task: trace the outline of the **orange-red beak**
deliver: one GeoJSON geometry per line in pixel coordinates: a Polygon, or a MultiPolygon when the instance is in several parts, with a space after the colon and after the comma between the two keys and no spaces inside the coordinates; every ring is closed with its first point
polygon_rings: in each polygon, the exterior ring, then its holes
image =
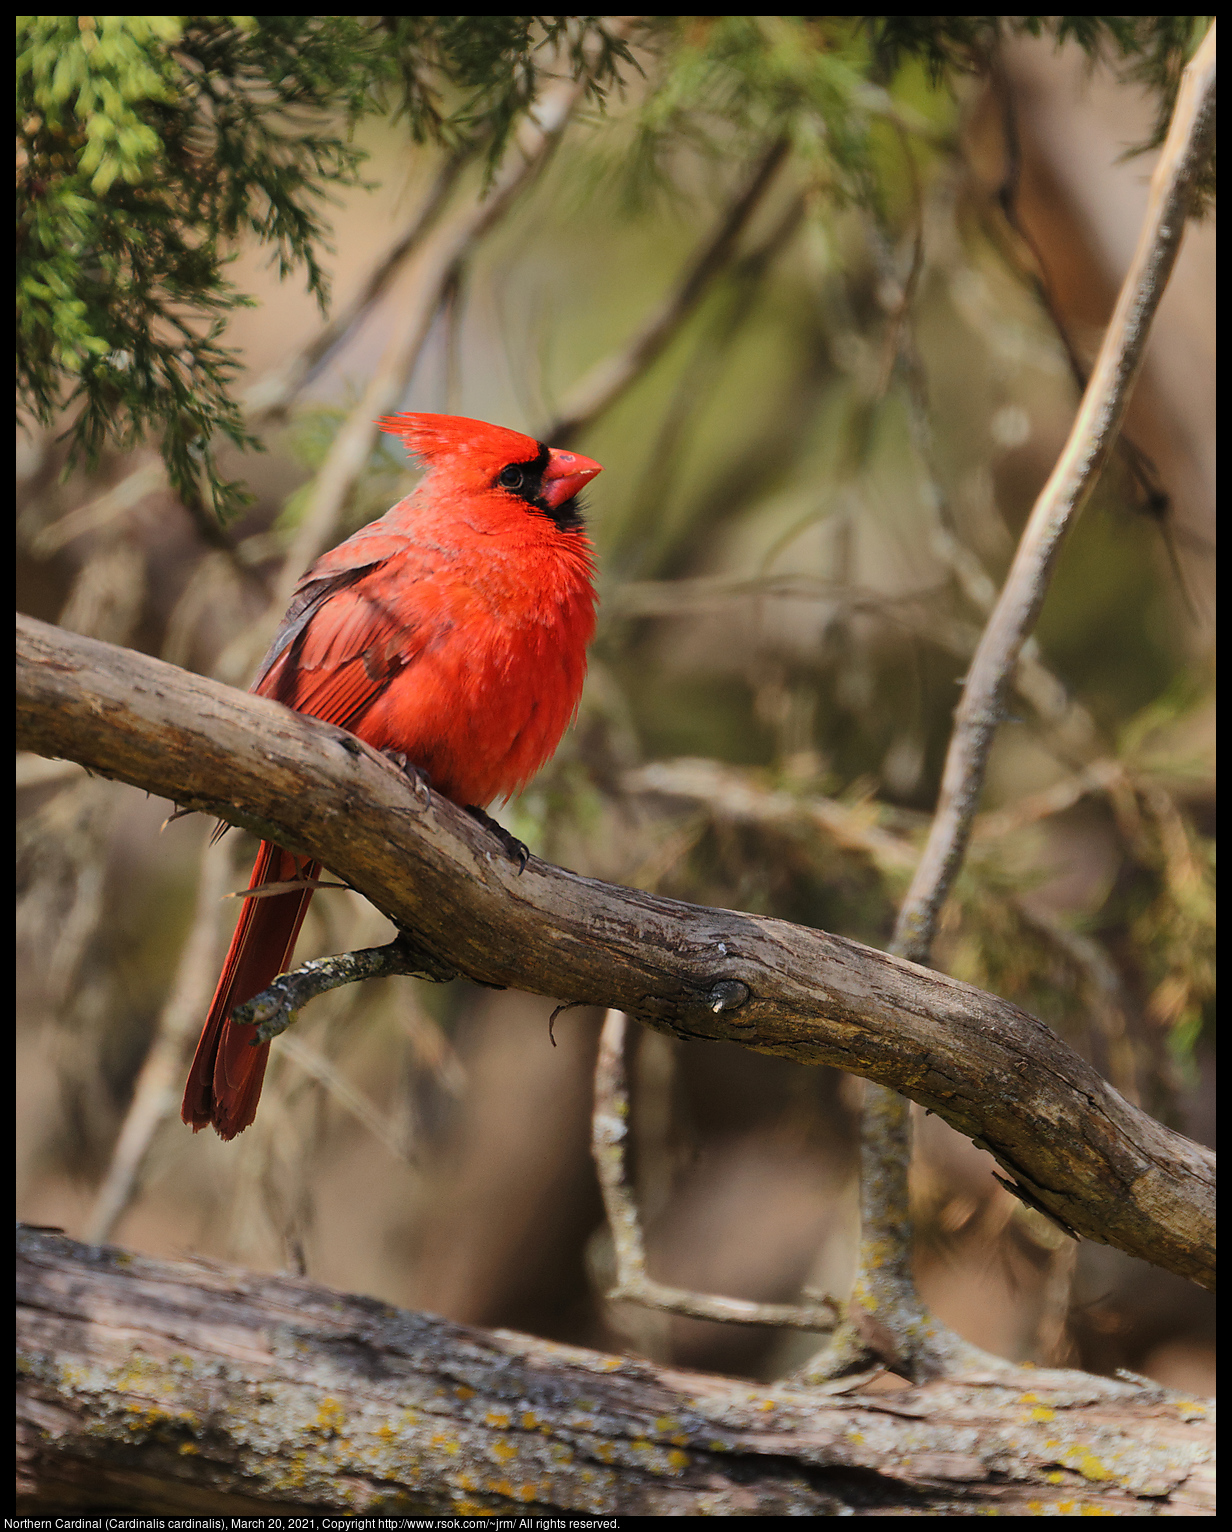
{"type": "Polygon", "coordinates": [[[542,477],[542,497],[554,510],[576,494],[594,477],[602,471],[601,465],[582,455],[549,448],[549,461],[542,477]]]}

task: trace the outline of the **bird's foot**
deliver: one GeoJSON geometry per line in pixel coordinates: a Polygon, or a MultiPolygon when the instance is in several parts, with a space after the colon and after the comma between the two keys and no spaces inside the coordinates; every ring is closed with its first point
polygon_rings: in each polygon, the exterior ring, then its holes
{"type": "Polygon", "coordinates": [[[426,805],[430,802],[431,779],[428,772],[414,763],[403,752],[392,749],[384,749],[381,753],[395,765],[409,781],[417,798],[426,805]]]}
{"type": "Polygon", "coordinates": [[[510,860],[517,862],[519,875],[524,871],[530,856],[529,848],[520,840],[515,837],[481,808],[473,805],[466,805],[466,812],[495,837],[510,860]]]}

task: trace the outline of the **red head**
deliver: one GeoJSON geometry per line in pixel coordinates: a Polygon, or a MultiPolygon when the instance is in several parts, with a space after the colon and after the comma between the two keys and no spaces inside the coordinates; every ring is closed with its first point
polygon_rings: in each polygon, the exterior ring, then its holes
{"type": "Polygon", "coordinates": [[[410,450],[431,470],[446,469],[461,487],[498,490],[520,496],[551,514],[575,496],[601,469],[601,465],[581,455],[550,448],[523,433],[469,418],[427,413],[406,413],[383,418],[379,423],[384,431],[401,436],[410,450]]]}

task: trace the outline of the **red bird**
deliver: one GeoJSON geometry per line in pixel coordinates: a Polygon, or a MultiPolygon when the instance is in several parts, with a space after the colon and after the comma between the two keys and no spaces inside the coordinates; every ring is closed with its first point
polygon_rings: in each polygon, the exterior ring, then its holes
{"type": "MultiPolygon", "coordinates": [[[[592,548],[584,529],[576,495],[602,468],[586,457],[553,449],[517,432],[475,420],[432,414],[401,414],[380,421],[383,430],[400,436],[429,471],[411,495],[318,560],[305,574],[250,690],[348,730],[379,750],[400,754],[452,802],[475,810],[518,791],[550,757],[577,710],[595,618],[592,548]]],[[[262,991],[288,964],[313,892],[309,889],[245,901],[188,1077],[181,1116],[196,1131],[210,1124],[226,1140],[253,1123],[270,1045],[253,1046],[255,1028],[230,1021],[233,1009],[262,991]]],[[[315,879],[320,864],[262,842],[249,886],[315,879]]]]}

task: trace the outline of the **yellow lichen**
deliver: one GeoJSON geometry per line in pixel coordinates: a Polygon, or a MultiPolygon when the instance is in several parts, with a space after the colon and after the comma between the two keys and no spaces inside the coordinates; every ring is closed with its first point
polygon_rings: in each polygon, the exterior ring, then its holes
{"type": "Polygon", "coordinates": [[[1112,1479],[1113,1473],[1086,1447],[1076,1447],[1069,1452],[1067,1466],[1074,1466],[1088,1480],[1100,1482],[1112,1479]]]}
{"type": "Polygon", "coordinates": [[[339,1402],[331,1396],[326,1396],[319,1405],[316,1417],[310,1428],[332,1435],[337,1435],[345,1422],[345,1411],[339,1402]]]}

